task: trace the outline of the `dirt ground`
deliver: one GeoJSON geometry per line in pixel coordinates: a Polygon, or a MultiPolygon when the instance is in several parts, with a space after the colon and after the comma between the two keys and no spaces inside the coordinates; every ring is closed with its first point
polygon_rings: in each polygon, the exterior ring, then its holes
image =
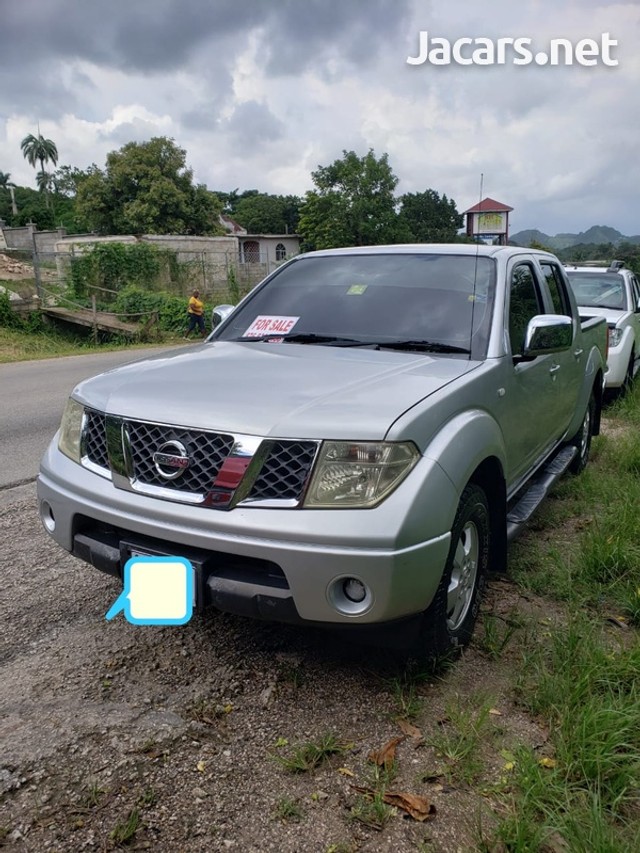
{"type": "MultiPolygon", "coordinates": [[[[480,832],[489,833],[503,802],[505,753],[522,743],[544,750],[545,733],[514,704],[512,671],[524,633],[519,632],[500,659],[492,661],[482,648],[483,626],[478,627],[474,644],[454,666],[437,676],[413,681],[382,651],[354,646],[317,632],[249,621],[215,612],[195,617],[184,627],[135,627],[120,616],[108,624],[103,616],[119,593],[118,583],[64,553],[44,534],[36,513],[34,484],[0,493],[0,553],[4,568],[0,596],[0,848],[4,851],[107,851],[126,844],[127,849],[195,853],[207,851],[346,853],[353,851],[463,853],[477,849],[480,832]],[[480,768],[472,783],[459,780],[429,741],[448,725],[447,707],[476,707],[488,703],[492,710],[480,748],[480,768]],[[424,797],[436,810],[424,823],[397,809],[380,829],[366,809],[368,801],[354,786],[371,787],[375,767],[368,755],[402,734],[408,720],[415,729],[396,746],[397,775],[386,790],[424,797]],[[291,773],[278,758],[291,758],[297,744],[320,741],[327,733],[336,736],[342,750],[309,772],[291,773]]],[[[506,578],[491,582],[483,617],[519,612],[532,621],[543,617],[540,603],[523,597],[506,578]]]]}

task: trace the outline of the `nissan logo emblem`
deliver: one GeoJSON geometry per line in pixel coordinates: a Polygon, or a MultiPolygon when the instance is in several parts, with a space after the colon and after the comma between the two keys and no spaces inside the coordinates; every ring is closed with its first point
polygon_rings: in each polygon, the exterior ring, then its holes
{"type": "Polygon", "coordinates": [[[163,443],[153,455],[153,461],[157,472],[163,479],[172,480],[180,476],[189,467],[189,458],[185,446],[179,441],[175,440],[171,440],[163,443]]]}

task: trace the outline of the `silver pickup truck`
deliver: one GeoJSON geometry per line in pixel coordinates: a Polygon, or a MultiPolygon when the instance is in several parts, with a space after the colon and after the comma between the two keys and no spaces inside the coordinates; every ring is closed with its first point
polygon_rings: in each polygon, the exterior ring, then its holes
{"type": "Polygon", "coordinates": [[[556,479],[568,469],[578,473],[587,463],[592,435],[599,432],[608,329],[601,318],[580,320],[563,268],[552,254],[519,248],[466,245],[419,245],[341,249],[299,255],[269,276],[231,312],[204,343],[121,367],[79,384],[71,394],[60,429],[43,458],[37,487],[43,526],[62,547],[101,570],[120,577],[131,554],[180,556],[194,565],[196,605],[265,619],[319,625],[401,640],[426,655],[442,655],[470,640],[487,571],[505,569],[507,541],[525,524],[556,479]]]}

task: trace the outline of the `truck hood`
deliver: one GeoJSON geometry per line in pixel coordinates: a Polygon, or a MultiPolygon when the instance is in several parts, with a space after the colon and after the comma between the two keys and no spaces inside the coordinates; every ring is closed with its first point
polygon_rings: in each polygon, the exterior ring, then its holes
{"type": "Polygon", "coordinates": [[[297,438],[382,440],[393,422],[413,405],[481,364],[461,357],[433,356],[418,353],[292,344],[213,342],[163,354],[122,366],[79,384],[73,392],[74,398],[94,409],[123,417],[219,431],[264,436],[297,438]]]}

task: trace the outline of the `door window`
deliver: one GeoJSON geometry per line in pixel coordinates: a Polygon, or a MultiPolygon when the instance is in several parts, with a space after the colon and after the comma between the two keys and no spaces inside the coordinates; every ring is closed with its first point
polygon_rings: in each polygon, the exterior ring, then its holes
{"type": "Polygon", "coordinates": [[[519,264],[512,270],[510,294],[509,319],[509,335],[512,355],[515,356],[523,353],[527,325],[534,316],[543,313],[533,270],[529,264],[519,264]]]}

